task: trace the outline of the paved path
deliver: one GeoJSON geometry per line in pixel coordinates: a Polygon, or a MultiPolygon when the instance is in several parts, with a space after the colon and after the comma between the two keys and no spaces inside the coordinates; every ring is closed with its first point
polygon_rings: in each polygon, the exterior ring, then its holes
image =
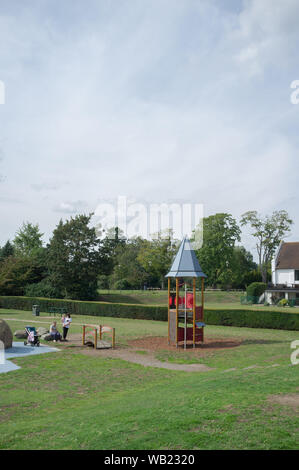
{"type": "Polygon", "coordinates": [[[107,357],[114,358],[118,358],[130,362],[145,366],[146,367],[152,367],[165,369],[172,370],[190,372],[205,372],[215,370],[203,364],[179,364],[167,362],[163,362],[156,359],[153,354],[149,353],[149,352],[145,355],[138,354],[133,351],[121,350],[106,350],[103,355],[107,357]]]}

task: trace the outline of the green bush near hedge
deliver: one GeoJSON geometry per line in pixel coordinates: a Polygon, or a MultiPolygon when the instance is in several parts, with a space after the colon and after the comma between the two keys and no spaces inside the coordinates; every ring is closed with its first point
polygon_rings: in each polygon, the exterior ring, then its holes
{"type": "MultiPolygon", "coordinates": [[[[39,304],[41,312],[50,312],[51,308],[66,308],[68,312],[72,314],[108,317],[127,318],[164,321],[167,321],[168,314],[166,306],[156,306],[129,304],[67,300],[32,297],[4,296],[0,296],[0,308],[32,311],[32,305],[39,304]]],[[[205,308],[205,324],[216,325],[257,328],[292,330],[299,330],[299,314],[294,313],[271,311],[259,311],[243,309],[234,310],[228,309],[213,309],[205,308]]]]}
{"type": "Polygon", "coordinates": [[[261,282],[252,282],[247,288],[247,296],[259,298],[265,291],[267,287],[267,286],[265,283],[261,282]]]}

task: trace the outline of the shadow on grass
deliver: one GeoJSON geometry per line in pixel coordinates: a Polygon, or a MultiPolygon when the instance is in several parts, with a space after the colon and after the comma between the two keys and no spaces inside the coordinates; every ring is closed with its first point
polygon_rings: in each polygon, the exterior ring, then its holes
{"type": "Polygon", "coordinates": [[[282,344],[286,342],[287,341],[275,340],[257,339],[244,339],[246,340],[242,340],[242,345],[260,344],[263,345],[278,344],[282,344]]]}

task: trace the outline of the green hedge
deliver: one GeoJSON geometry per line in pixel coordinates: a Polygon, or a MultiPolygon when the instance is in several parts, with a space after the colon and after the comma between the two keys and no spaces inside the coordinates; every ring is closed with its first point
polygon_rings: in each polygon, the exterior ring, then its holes
{"type": "Polygon", "coordinates": [[[250,310],[240,309],[237,310],[221,309],[214,310],[205,308],[205,323],[212,325],[217,325],[242,327],[274,329],[291,330],[299,330],[299,314],[286,312],[250,310]]]}
{"type": "MultiPolygon", "coordinates": [[[[167,307],[116,303],[67,300],[39,298],[34,297],[0,296],[0,307],[2,308],[31,311],[34,304],[39,304],[41,312],[50,312],[51,307],[62,308],[66,308],[69,313],[74,314],[109,317],[141,319],[167,321],[167,307]]],[[[272,311],[259,311],[243,309],[213,309],[205,308],[205,323],[211,325],[275,329],[292,330],[299,330],[299,314],[295,313],[272,311]]]]}
{"type": "Polygon", "coordinates": [[[59,299],[53,299],[34,297],[0,296],[0,307],[2,308],[32,311],[32,306],[36,304],[40,306],[40,311],[50,313],[51,307],[60,308],[66,308],[69,314],[74,314],[96,316],[102,316],[124,318],[130,318],[167,321],[167,307],[130,304],[102,302],[82,301],[59,299]]]}

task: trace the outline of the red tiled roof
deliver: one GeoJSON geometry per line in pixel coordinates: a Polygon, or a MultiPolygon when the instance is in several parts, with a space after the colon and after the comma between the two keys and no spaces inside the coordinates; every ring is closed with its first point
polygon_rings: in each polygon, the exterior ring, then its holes
{"type": "Polygon", "coordinates": [[[281,246],[276,263],[276,269],[299,269],[299,242],[286,242],[281,245],[281,246]]]}

